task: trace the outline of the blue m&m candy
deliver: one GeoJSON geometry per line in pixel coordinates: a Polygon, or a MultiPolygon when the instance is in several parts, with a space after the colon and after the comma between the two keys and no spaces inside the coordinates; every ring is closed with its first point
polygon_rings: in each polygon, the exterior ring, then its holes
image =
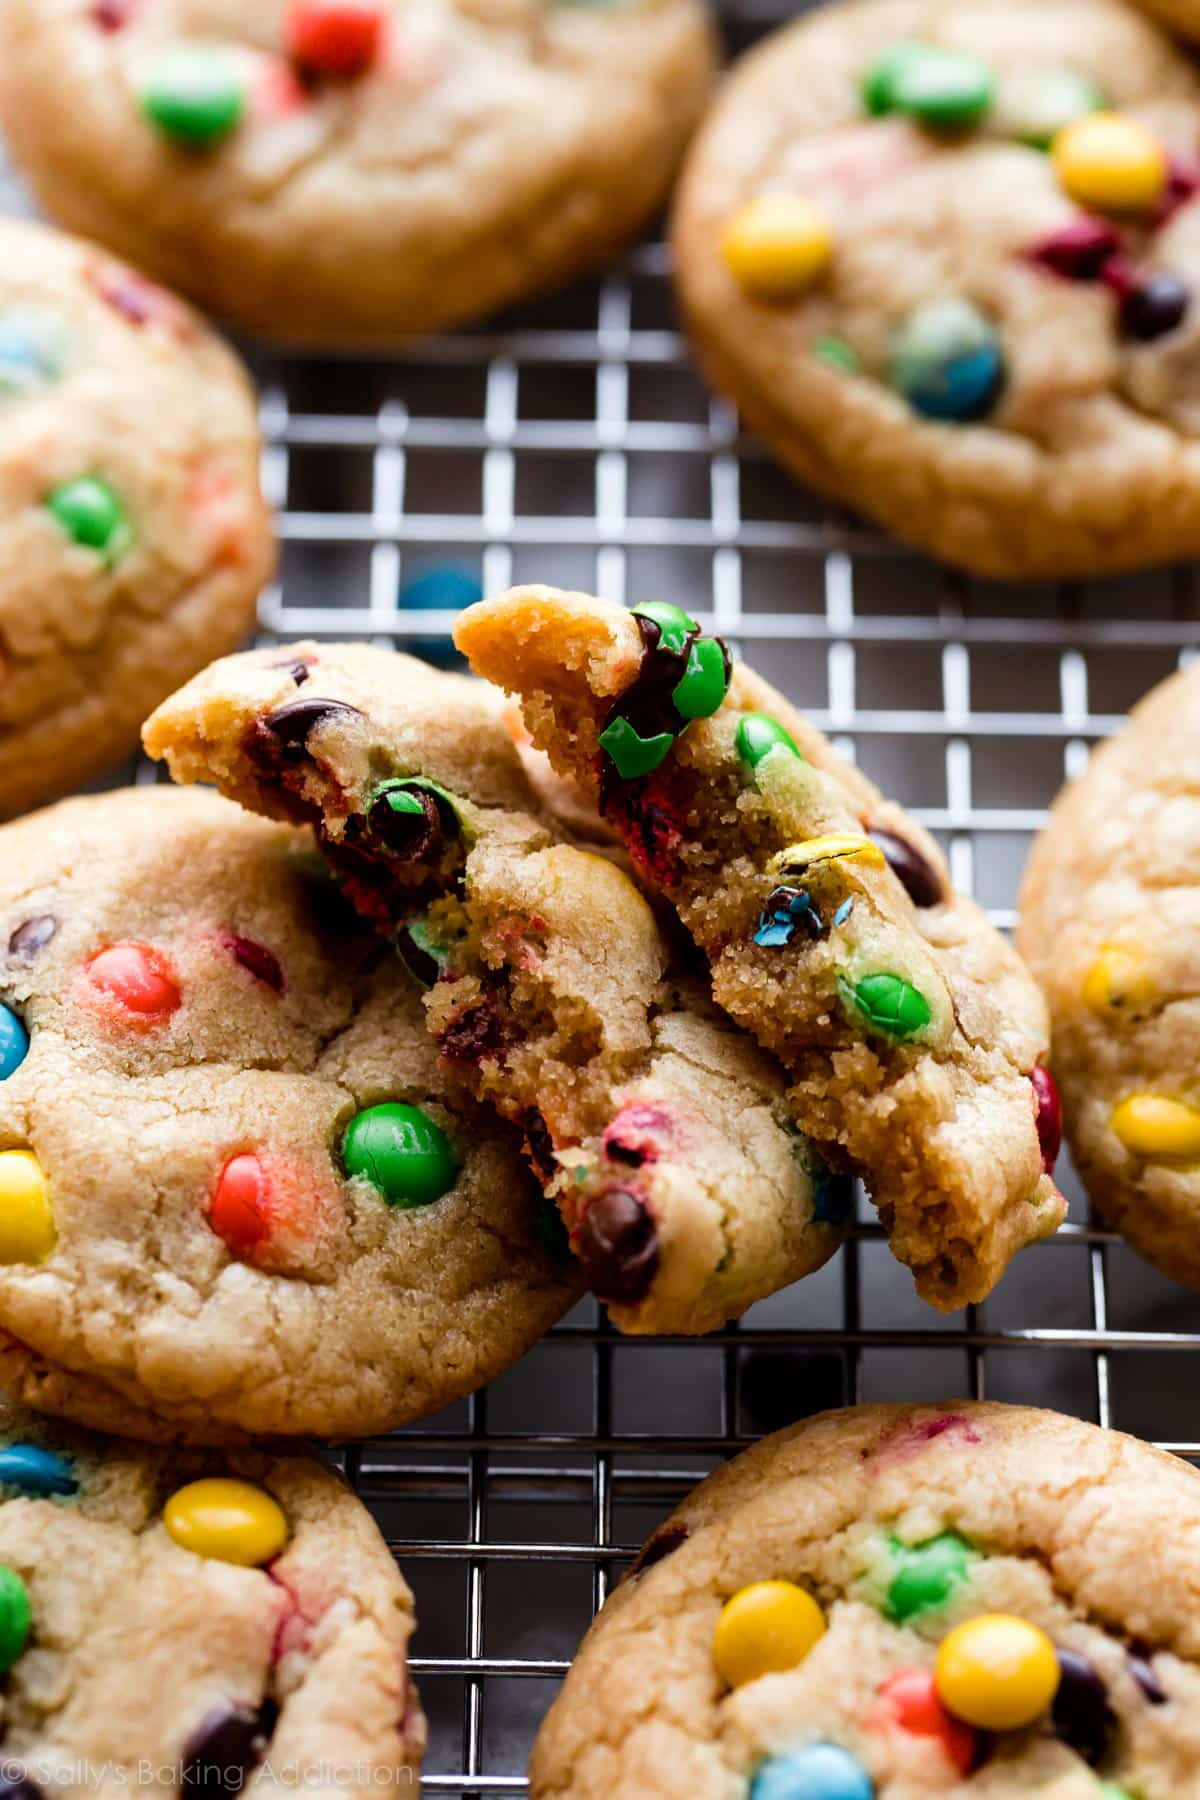
{"type": "Polygon", "coordinates": [[[1004,386],[1005,362],[998,336],[992,324],[967,299],[947,298],[923,304],[909,317],[894,339],[889,370],[892,385],[902,394],[914,411],[932,420],[964,423],[982,419],[992,410],[1004,386]]]}
{"type": "Polygon", "coordinates": [[[62,333],[52,322],[37,314],[18,310],[0,312],[0,399],[19,396],[53,381],[62,371],[62,333]]]}
{"type": "Polygon", "coordinates": [[[815,1744],[773,1757],[759,1767],[751,1784],[749,1800],[874,1800],[875,1785],[855,1757],[845,1749],[831,1744],[815,1744]]]}
{"type": "MultiPolygon", "coordinates": [[[[448,564],[430,564],[402,587],[399,596],[400,611],[433,611],[457,613],[483,599],[483,589],[477,575],[464,567],[448,564]]],[[[410,646],[412,653],[440,667],[454,667],[461,661],[449,636],[413,638],[410,646]]]]}
{"type": "Polygon", "coordinates": [[[79,1483],[70,1461],[51,1450],[30,1444],[12,1444],[0,1448],[0,1488],[13,1489],[28,1497],[71,1496],[78,1490],[79,1483]]]}
{"type": "Polygon", "coordinates": [[[29,1037],[24,1025],[15,1012],[7,1005],[0,1003],[0,1081],[9,1078],[22,1064],[29,1050],[29,1037]]]}

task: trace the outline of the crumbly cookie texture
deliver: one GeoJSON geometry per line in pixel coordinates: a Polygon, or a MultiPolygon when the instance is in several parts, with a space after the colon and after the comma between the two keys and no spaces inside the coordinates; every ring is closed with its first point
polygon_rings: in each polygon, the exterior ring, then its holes
{"type": "Polygon", "coordinates": [[[348,7],[325,0],[108,0],[102,5],[6,0],[0,6],[0,106],[14,150],[50,214],[119,250],[244,330],[290,340],[381,341],[446,327],[554,285],[602,261],[637,231],[661,203],[684,143],[707,97],[715,57],[705,0],[387,0],[348,7]]]}
{"type": "Polygon", "coordinates": [[[239,1451],[225,1457],[141,1449],[54,1426],[3,1398],[0,1402],[0,1631],[6,1786],[28,1800],[75,1785],[62,1771],[88,1768],[88,1789],[109,1797],[136,1787],[164,1796],[192,1792],[281,1793],[289,1784],[325,1794],[417,1782],[426,1729],[418,1699],[407,1673],[407,1645],[414,1626],[412,1595],[367,1511],[341,1480],[314,1462],[239,1451]],[[332,1771],[353,1770],[348,1784],[332,1771]]]}
{"type": "Polygon", "coordinates": [[[1200,551],[1200,83],[1188,58],[1153,25],[1116,0],[856,0],[819,9],[764,41],[734,72],[688,158],[677,202],[673,232],[680,297],[703,367],[803,482],[872,516],[901,538],[986,576],[1046,577],[1140,566],[1200,551]]]}
{"type": "Polygon", "coordinates": [[[145,743],[181,781],[207,780],[252,810],[311,820],[351,899],[386,933],[427,986],[426,1017],[444,1069],[522,1128],[533,1167],[558,1205],[586,1277],[624,1331],[705,1332],[824,1262],[841,1241],[851,1208],[848,1184],[828,1170],[787,1116],[779,1067],[714,1008],[697,982],[680,972],[670,944],[631,877],[611,860],[566,839],[559,814],[540,807],[494,694],[472,680],[367,646],[299,645],[307,679],[298,691],[276,653],[251,652],[217,664],[163,705],[146,726],[145,743]]]}
{"type": "Polygon", "coordinates": [[[1165,681],[1133,711],[1127,731],[1096,751],[1084,776],[1065,790],[1032,854],[1021,898],[1020,945],[1051,1007],[1053,1069],[1062,1091],[1066,1127],[1076,1165],[1099,1210],[1143,1255],[1173,1277],[1200,1288],[1200,906],[1200,812],[1193,775],[1200,749],[1200,667],[1165,681]]]}
{"type": "Polygon", "coordinates": [[[525,587],[467,610],[455,638],[478,672],[521,697],[527,726],[556,767],[589,787],[644,878],[665,893],[710,964],[713,997],[785,1064],[794,1119],[824,1151],[864,1176],[899,1258],[913,1268],[920,1295],[946,1310],[985,1297],[1017,1249],[1055,1231],[1065,1207],[1050,1177],[1057,1143],[1057,1100],[1041,1059],[1048,1045],[1044,1005],[1022,963],[973,903],[953,893],[943,858],[930,837],[837,755],[788,702],[743,665],[730,672],[724,648],[677,607],[655,602],[632,612],[589,596],[525,587]]]}
{"type": "Polygon", "coordinates": [[[946,1408],[869,1406],[824,1415],[769,1438],[703,1484],[654,1538],[592,1626],[538,1738],[530,1765],[533,1800],[598,1800],[615,1793],[657,1797],[844,1800],[1006,1800],[1035,1793],[1049,1800],[1194,1800],[1200,1792],[1200,1646],[1195,1597],[1200,1561],[1200,1481],[1188,1466],[1131,1438],[1036,1409],[965,1403],[946,1408]]]}
{"type": "Polygon", "coordinates": [[[274,560],[270,523],[258,486],[259,439],[251,387],[235,358],[188,308],[94,246],[29,223],[0,220],[0,568],[0,816],[16,812],[88,777],[133,748],[145,713],[190,673],[243,639],[253,623],[256,596],[274,560]]]}
{"type": "Polygon", "coordinates": [[[517,1137],[452,1092],[427,1039],[418,988],[344,904],[306,832],[251,818],[212,794],[158,787],[68,802],[0,830],[0,1379],[37,1408],[131,1436],[219,1443],[251,1434],[350,1436],[382,1431],[441,1408],[502,1372],[566,1309],[579,1291],[568,1261],[543,1244],[542,1199],[523,1166],[517,1137]]]}

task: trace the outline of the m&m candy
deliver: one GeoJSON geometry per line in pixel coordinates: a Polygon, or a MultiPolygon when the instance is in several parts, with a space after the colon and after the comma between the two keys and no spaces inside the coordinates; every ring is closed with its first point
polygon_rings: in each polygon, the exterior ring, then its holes
{"type": "Polygon", "coordinates": [[[961,131],[977,125],[987,113],[995,93],[995,79],[986,64],[972,55],[935,45],[910,42],[894,45],[872,64],[863,80],[863,95],[868,111],[878,114],[899,110],[932,131],[961,131]]]}
{"type": "Polygon", "coordinates": [[[0,1674],[9,1670],[21,1655],[28,1641],[32,1617],[29,1596],[24,1582],[15,1570],[7,1565],[0,1565],[0,1674]]]}
{"type": "Polygon", "coordinates": [[[39,1263],[51,1252],[57,1240],[44,1172],[32,1150],[12,1149],[0,1152],[0,1264],[39,1263]]]}
{"type": "Polygon", "coordinates": [[[838,982],[839,992],[847,1009],[860,1016],[868,1025],[887,1037],[901,1041],[923,1030],[932,1020],[932,1008],[923,994],[903,977],[888,971],[867,975],[854,983],[839,975],[838,982]]]}
{"type": "Polygon", "coordinates": [[[833,258],[833,233],[827,217],[814,202],[802,196],[780,193],[763,195],[747,203],[731,218],[722,238],[722,254],[728,269],[742,288],[758,297],[782,300],[800,294],[823,274],[833,258]]]}
{"type": "Polygon", "coordinates": [[[890,1544],[890,1557],[893,1573],[886,1593],[884,1610],[896,1623],[904,1623],[915,1616],[944,1607],[966,1580],[973,1551],[957,1533],[947,1531],[916,1545],[906,1545],[894,1537],[890,1544]]]}
{"type": "Polygon", "coordinates": [[[1104,98],[1094,84],[1085,76],[1070,67],[1029,67],[1005,76],[1000,83],[992,120],[993,126],[1005,134],[1040,149],[1048,148],[1058,133],[1075,120],[1102,110],[1104,98]]]}
{"type": "Polygon", "coordinates": [[[342,1139],[342,1158],[347,1174],[368,1179],[388,1205],[407,1209],[421,1207],[437,1201],[455,1184],[460,1164],[457,1154],[442,1126],[418,1107],[400,1103],[385,1103],[362,1110],[351,1122],[342,1139]]]}
{"type": "Polygon", "coordinates": [[[87,976],[93,987],[113,1001],[136,1019],[148,1024],[162,1023],[181,1005],[181,994],[164,957],[149,945],[127,942],[109,946],[96,953],[87,965],[87,976]]]}
{"type": "Polygon", "coordinates": [[[0,1448],[0,1488],[7,1488],[31,1497],[68,1496],[78,1491],[79,1483],[71,1464],[65,1457],[44,1447],[28,1444],[11,1444],[0,1448]]]}
{"type": "Polygon", "coordinates": [[[1119,1141],[1132,1154],[1149,1160],[1188,1161],[1200,1158],[1200,1109],[1176,1098],[1152,1093],[1130,1095],[1115,1107],[1110,1116],[1110,1124],[1119,1141]]]}
{"type": "Polygon", "coordinates": [[[1119,112],[1099,112],[1080,118],[1064,127],[1054,138],[1051,154],[1058,179],[1065,192],[1081,205],[1105,211],[1142,211],[1153,207],[1164,192],[1169,176],[1168,156],[1154,133],[1137,119],[1119,112]]]}
{"type": "Polygon", "coordinates": [[[4,1003],[0,1003],[0,1081],[8,1079],[23,1063],[29,1051],[29,1037],[24,1025],[14,1010],[4,1003]]]}
{"type": "Polygon", "coordinates": [[[85,476],[64,483],[52,491],[45,502],[48,510],[69,539],[79,547],[92,550],[109,562],[115,561],[129,549],[133,542],[133,531],[124,508],[111,487],[99,477],[85,476]]]}
{"type": "Polygon", "coordinates": [[[995,407],[1006,378],[1005,361],[996,329],[973,304],[963,298],[949,297],[926,303],[915,310],[894,337],[889,366],[889,380],[918,414],[935,421],[966,423],[982,420],[995,407]]]}
{"type": "Polygon", "coordinates": [[[947,1760],[960,1775],[967,1776],[975,1763],[978,1747],[975,1733],[970,1727],[952,1716],[939,1700],[933,1673],[926,1669],[912,1668],[900,1671],[886,1680],[880,1688],[880,1703],[875,1718],[912,1735],[935,1740],[941,1746],[947,1760]]]}
{"type": "Polygon", "coordinates": [[[213,1229],[236,1256],[248,1255],[269,1236],[272,1224],[270,1179],[261,1158],[251,1153],[242,1153],[231,1158],[221,1171],[209,1205],[209,1222],[213,1229]]]}
{"type": "Polygon", "coordinates": [[[1044,1065],[1038,1064],[1029,1075],[1034,1090],[1036,1109],[1036,1126],[1045,1174],[1052,1174],[1061,1148],[1063,1125],[1061,1100],[1054,1078],[1044,1065]]]}
{"type": "Polygon", "coordinates": [[[156,67],[141,94],[143,112],[166,136],[184,149],[201,150],[213,146],[235,129],[244,115],[246,100],[244,87],[229,59],[217,51],[200,46],[170,51],[156,67]]]}
{"type": "Polygon", "coordinates": [[[261,1487],[236,1478],[206,1478],[191,1483],[173,1493],[163,1510],[164,1527],[178,1545],[198,1555],[247,1567],[263,1565],[281,1552],[290,1536],[287,1520],[277,1501],[261,1487]]]}
{"type": "Polygon", "coordinates": [[[752,771],[774,750],[781,748],[794,757],[803,759],[796,743],[785,727],[766,713],[747,713],[740,719],[735,736],[735,745],[740,758],[752,771]]]}
{"type": "Polygon", "coordinates": [[[360,74],[376,60],[382,43],[384,24],[384,7],[375,0],[291,0],[285,26],[288,53],[302,68],[315,74],[346,77],[360,74]]]}
{"type": "Polygon", "coordinates": [[[1039,1627],[1014,1615],[996,1613],[979,1616],[953,1629],[941,1643],[936,1660],[936,1689],[941,1704],[958,1718],[984,1731],[1019,1730],[1033,1723],[1052,1705],[1060,1683],[1060,1669],[1053,1643],[1039,1627]]]}
{"type": "Polygon", "coordinates": [[[737,1688],[761,1676],[797,1666],[826,1632],[826,1620],[819,1605],[808,1591],[787,1580],[763,1580],[739,1590],[723,1605],[714,1634],[713,1653],[718,1674],[728,1686],[737,1688]]]}
{"type": "Polygon", "coordinates": [[[751,1782],[749,1800],[874,1800],[875,1785],[857,1759],[842,1747],[825,1743],[818,1743],[771,1757],[758,1768],[751,1782]]]}

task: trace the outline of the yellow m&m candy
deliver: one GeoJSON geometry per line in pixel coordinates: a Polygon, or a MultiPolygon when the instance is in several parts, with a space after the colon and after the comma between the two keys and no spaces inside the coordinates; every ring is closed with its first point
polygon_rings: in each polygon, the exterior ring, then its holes
{"type": "Polygon", "coordinates": [[[290,1534],[284,1513],[273,1497],[260,1487],[244,1481],[227,1478],[207,1478],[186,1485],[171,1496],[164,1509],[164,1524],[171,1537],[182,1547],[198,1555],[248,1567],[259,1566],[281,1553],[290,1534]]]}
{"type": "Polygon", "coordinates": [[[1052,1704],[1062,1676],[1052,1641],[1039,1627],[1014,1615],[996,1613],[979,1616],[951,1630],[939,1648],[935,1672],[936,1693],[945,1709],[956,1717],[982,1730],[1003,1731],[1025,1728],[1052,1704]]]}
{"type": "Polygon", "coordinates": [[[802,196],[770,193],[748,203],[735,214],[724,232],[722,251],[726,264],[743,289],[759,296],[782,299],[806,290],[827,268],[832,257],[833,241],[831,228],[820,208],[802,196]]]}
{"type": "Polygon", "coordinates": [[[1111,1009],[1137,1010],[1152,1003],[1155,994],[1154,983],[1146,967],[1143,953],[1135,947],[1113,943],[1104,944],[1085,976],[1082,991],[1085,1004],[1098,1012],[1107,1012],[1111,1009]]]}
{"type": "Polygon", "coordinates": [[[1130,116],[1114,112],[1099,112],[1075,120],[1058,133],[1053,141],[1052,156],[1057,176],[1065,192],[1080,205],[1113,211],[1136,211],[1151,208],[1161,196],[1168,177],[1168,159],[1160,142],[1146,126],[1130,116]]]}
{"type": "Polygon", "coordinates": [[[820,1606],[807,1591],[786,1580],[766,1580],[741,1589],[723,1606],[714,1635],[713,1655],[719,1677],[728,1685],[736,1688],[761,1676],[793,1668],[805,1658],[826,1631],[826,1621],[820,1606]]]}
{"type": "Polygon", "coordinates": [[[1200,1157],[1200,1110],[1182,1101],[1153,1093],[1131,1095],[1116,1106],[1110,1117],[1111,1127],[1125,1148],[1134,1154],[1152,1160],[1189,1160],[1200,1157]]]}
{"type": "Polygon", "coordinates": [[[56,1235],[45,1176],[35,1155],[29,1150],[16,1149],[0,1152],[0,1264],[40,1263],[54,1247],[56,1235]]]}

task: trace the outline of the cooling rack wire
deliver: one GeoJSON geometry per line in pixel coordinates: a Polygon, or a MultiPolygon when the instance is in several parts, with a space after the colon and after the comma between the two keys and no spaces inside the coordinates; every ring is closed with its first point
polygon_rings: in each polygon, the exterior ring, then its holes
{"type": "MultiPolygon", "coordinates": [[[[400,590],[430,565],[470,570],[490,592],[525,579],[593,589],[616,599],[679,599],[776,682],[946,845],[956,881],[1010,928],[1021,863],[1056,789],[1144,691],[1188,656],[1200,640],[1194,569],[1099,583],[1018,587],[977,583],[935,568],[798,489],[776,469],[692,370],[670,303],[668,253],[654,239],[612,270],[549,301],[390,361],[250,354],[262,391],[267,492],[280,511],[281,575],[261,602],[261,638],[361,636],[420,652],[445,638],[452,616],[401,608],[400,590]]],[[[703,1474],[762,1432],[843,1401],[967,1395],[1042,1403],[1135,1432],[1200,1461],[1200,1436],[1188,1399],[1200,1349],[1200,1306],[1093,1225],[1070,1166],[1063,1169],[1071,1219],[1053,1242],[1024,1253],[988,1303],[945,1319],[918,1304],[863,1207],[855,1237],[829,1268],[705,1340],[622,1341],[587,1301],[508,1375],[451,1412],[338,1455],[416,1588],[420,1620],[415,1666],[432,1728],[423,1792],[444,1796],[523,1794],[527,1748],[587,1622],[650,1529],[703,1474]]],[[[733,50],[799,9],[783,0],[729,0],[723,19],[733,50]]]]}

